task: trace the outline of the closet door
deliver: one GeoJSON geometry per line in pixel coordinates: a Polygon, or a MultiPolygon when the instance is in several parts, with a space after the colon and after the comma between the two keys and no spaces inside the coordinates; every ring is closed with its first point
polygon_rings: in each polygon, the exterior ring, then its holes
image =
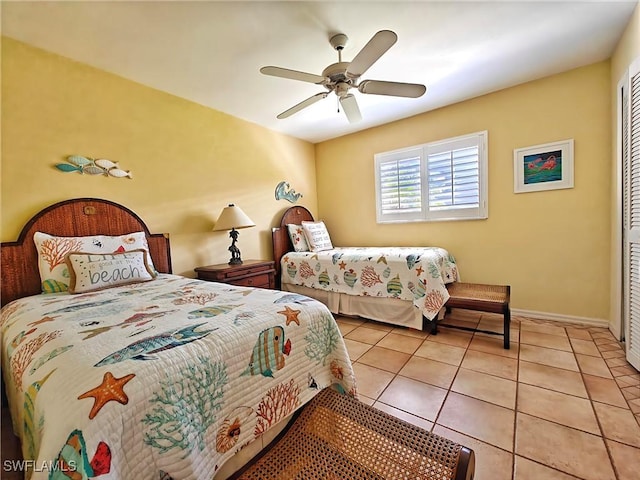
{"type": "Polygon", "coordinates": [[[627,359],[635,368],[640,370],[640,57],[631,66],[629,72],[629,81],[625,100],[623,97],[623,110],[627,110],[623,120],[623,178],[624,190],[623,215],[624,237],[624,310],[627,359]]]}

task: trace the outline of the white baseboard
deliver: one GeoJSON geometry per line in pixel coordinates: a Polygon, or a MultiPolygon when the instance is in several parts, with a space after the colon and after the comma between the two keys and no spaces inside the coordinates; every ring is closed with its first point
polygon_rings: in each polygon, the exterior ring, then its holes
{"type": "Polygon", "coordinates": [[[511,309],[512,316],[517,315],[531,318],[551,320],[560,322],[575,323],[589,325],[595,327],[610,328],[608,320],[595,318],[575,316],[551,313],[517,309],[511,309]]]}

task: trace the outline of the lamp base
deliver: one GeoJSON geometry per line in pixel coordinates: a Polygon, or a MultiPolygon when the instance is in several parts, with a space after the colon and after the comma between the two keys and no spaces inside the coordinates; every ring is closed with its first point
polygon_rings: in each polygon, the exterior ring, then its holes
{"type": "Polygon", "coordinates": [[[239,265],[243,264],[243,263],[242,259],[238,258],[233,258],[227,263],[230,265],[239,265]]]}

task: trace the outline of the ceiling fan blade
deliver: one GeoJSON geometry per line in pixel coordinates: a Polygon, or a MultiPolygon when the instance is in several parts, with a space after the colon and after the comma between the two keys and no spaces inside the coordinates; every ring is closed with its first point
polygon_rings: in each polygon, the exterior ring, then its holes
{"type": "Polygon", "coordinates": [[[407,83],[370,80],[365,80],[359,84],[358,89],[361,93],[368,94],[387,95],[413,98],[417,98],[421,96],[426,92],[426,88],[424,85],[407,83]]]}
{"type": "Polygon", "coordinates": [[[260,72],[267,75],[290,79],[297,80],[310,83],[321,84],[325,81],[325,77],[313,74],[272,66],[265,66],[260,69],[260,72]]]}
{"type": "Polygon", "coordinates": [[[351,62],[345,74],[351,78],[355,78],[359,77],[375,63],[390,47],[394,45],[397,40],[397,36],[393,31],[387,30],[381,30],[376,33],[351,62]]]}
{"type": "Polygon", "coordinates": [[[328,94],[328,92],[322,92],[310,97],[276,116],[279,119],[283,119],[288,117],[309,106],[325,98],[328,94]]]}
{"type": "Polygon", "coordinates": [[[362,118],[355,96],[351,94],[348,94],[340,97],[340,103],[343,109],[349,123],[354,123],[359,122],[362,118]]]}

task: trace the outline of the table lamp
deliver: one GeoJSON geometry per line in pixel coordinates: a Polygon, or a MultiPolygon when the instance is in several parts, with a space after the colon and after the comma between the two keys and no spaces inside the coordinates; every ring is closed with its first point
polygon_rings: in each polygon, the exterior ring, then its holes
{"type": "Polygon", "coordinates": [[[228,264],[231,265],[239,265],[243,263],[241,257],[240,249],[236,245],[239,233],[236,229],[251,227],[255,226],[254,222],[237,206],[230,204],[226,207],[224,207],[214,227],[213,231],[227,230],[231,229],[229,235],[232,239],[232,243],[228,249],[231,253],[231,258],[228,264]]]}

